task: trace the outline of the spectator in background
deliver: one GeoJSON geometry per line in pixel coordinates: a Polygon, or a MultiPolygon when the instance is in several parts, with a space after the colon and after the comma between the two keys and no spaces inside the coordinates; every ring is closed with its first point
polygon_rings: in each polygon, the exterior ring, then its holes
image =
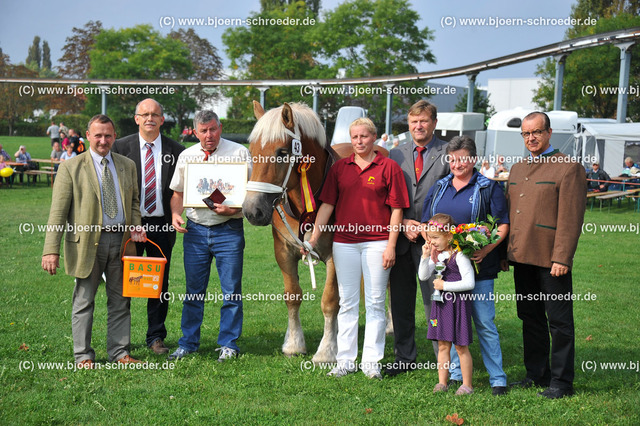
{"type": "Polygon", "coordinates": [[[60,136],[59,132],[60,130],[58,126],[56,125],[54,121],[51,121],[51,125],[47,128],[46,133],[48,135],[50,135],[51,140],[51,144],[53,147],[54,142],[59,142],[60,140],[60,136]]]}
{"type": "MultiPolygon", "coordinates": [[[[24,145],[20,145],[19,150],[14,154],[16,162],[24,164],[20,166],[16,166],[16,170],[19,174],[20,183],[23,183],[23,177],[25,171],[29,170],[29,163],[31,160],[30,154],[26,151],[26,147],[24,145]]],[[[34,183],[35,181],[35,176],[34,177],[34,183]]]]}
{"type": "Polygon", "coordinates": [[[67,144],[68,146],[70,142],[69,140],[69,137],[67,136],[67,132],[60,132],[60,139],[61,149],[63,152],[66,151],[67,144]]]}
{"type": "Polygon", "coordinates": [[[508,167],[504,164],[504,160],[505,160],[503,156],[498,156],[497,161],[497,165],[496,163],[495,170],[496,176],[499,176],[500,173],[508,173],[509,171],[508,167]]]}
{"type": "Polygon", "coordinates": [[[624,161],[625,168],[623,170],[622,174],[625,175],[632,175],[637,173],[640,172],[640,167],[639,165],[634,163],[632,157],[626,157],[624,161]]]}
{"type": "Polygon", "coordinates": [[[609,183],[607,182],[597,182],[600,181],[610,181],[610,177],[604,170],[600,169],[599,161],[592,164],[592,170],[586,173],[586,177],[588,180],[588,192],[604,192],[608,191],[609,183]]]}
{"type": "Polygon", "coordinates": [[[188,137],[189,133],[189,128],[186,126],[184,126],[184,128],[180,136],[180,140],[181,142],[185,142],[187,137],[188,137]]]}
{"type": "Polygon", "coordinates": [[[11,158],[9,154],[4,149],[2,144],[0,144],[0,159],[4,159],[5,161],[9,161],[11,158]]]}
{"type": "Polygon", "coordinates": [[[60,159],[61,161],[65,161],[74,157],[77,155],[73,150],[73,148],[71,144],[68,144],[67,147],[66,151],[62,153],[60,159]]]}
{"type": "Polygon", "coordinates": [[[496,174],[494,167],[492,167],[487,159],[483,159],[482,166],[480,170],[480,173],[484,176],[490,179],[491,179],[495,178],[496,174]]]}
{"type": "Polygon", "coordinates": [[[385,133],[383,134],[382,134],[381,138],[377,143],[377,145],[387,149],[387,146],[389,139],[388,135],[385,133]]]}
{"type": "Polygon", "coordinates": [[[398,138],[394,138],[393,143],[391,149],[396,148],[399,146],[399,140],[398,138]]]}
{"type": "Polygon", "coordinates": [[[66,135],[68,133],[69,129],[65,126],[63,122],[60,122],[59,127],[59,131],[60,133],[64,133],[66,135]]]}
{"type": "Polygon", "coordinates": [[[51,160],[59,160],[64,151],[61,150],[60,146],[60,142],[55,142],[53,145],[53,149],[50,156],[51,160]]]}

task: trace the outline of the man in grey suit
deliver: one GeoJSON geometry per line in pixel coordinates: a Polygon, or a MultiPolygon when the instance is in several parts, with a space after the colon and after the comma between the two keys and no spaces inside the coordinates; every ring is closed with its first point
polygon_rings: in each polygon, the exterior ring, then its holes
{"type": "Polygon", "coordinates": [[[103,273],[106,277],[107,309],[107,353],[110,361],[127,364],[141,362],[129,356],[131,319],[130,314],[130,299],[122,295],[123,268],[121,254],[129,237],[134,241],[146,241],[146,234],[140,223],[139,197],[136,180],[135,164],[129,158],[110,152],[116,135],[112,119],[105,115],[96,115],[89,122],[86,135],[90,143],[90,151],[61,163],[55,181],[42,259],[42,268],[53,276],[59,267],[60,247],[63,234],[66,230],[64,249],[64,263],[67,274],[76,277],[72,306],[72,330],[75,360],[79,368],[94,368],[95,352],[91,346],[91,339],[95,298],[103,273]]]}
{"type": "Polygon", "coordinates": [[[148,298],[147,307],[148,327],[146,337],[146,344],[155,354],[163,354],[169,351],[164,342],[167,335],[165,324],[169,305],[164,296],[167,292],[172,250],[176,240],[176,232],[172,225],[170,202],[174,192],[169,187],[175,170],[178,157],[184,149],[182,145],[160,133],[160,128],[164,122],[163,108],[156,100],[149,98],[141,101],[136,106],[134,118],[139,127],[139,132],[114,141],[112,151],[126,156],[136,164],[140,197],[140,209],[142,224],[146,231],[149,239],[159,246],[160,250],[149,241],[136,244],[137,255],[142,256],[145,251],[150,257],[162,257],[163,253],[167,260],[164,271],[161,298],[148,298]]]}
{"type": "MultiPolygon", "coordinates": [[[[416,279],[424,242],[419,229],[424,200],[431,186],[450,172],[446,156],[446,142],[435,137],[434,132],[437,121],[437,107],[422,99],[410,107],[408,114],[408,122],[413,141],[391,150],[389,157],[400,165],[404,173],[410,200],[410,207],[404,210],[402,229],[396,245],[396,262],[390,273],[390,299],[394,330],[394,341],[395,363],[385,370],[386,375],[391,376],[413,370],[417,355],[415,340],[415,310],[417,290],[416,279]]],[[[429,318],[431,307],[432,281],[419,281],[425,308],[426,318],[429,318]]],[[[434,351],[437,355],[437,342],[434,342],[434,351]]]]}

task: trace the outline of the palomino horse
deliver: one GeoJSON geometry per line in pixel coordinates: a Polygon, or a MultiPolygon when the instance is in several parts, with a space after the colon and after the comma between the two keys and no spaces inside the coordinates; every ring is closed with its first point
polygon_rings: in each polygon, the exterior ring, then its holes
{"type": "MultiPolygon", "coordinates": [[[[299,166],[306,158],[308,167],[306,174],[312,192],[317,198],[327,170],[333,162],[333,151],[327,145],[323,126],[315,113],[303,104],[291,103],[265,112],[258,102],[254,102],[254,113],[258,121],[249,138],[251,155],[254,161],[251,179],[247,187],[247,194],[242,206],[243,214],[251,224],[259,226],[272,225],[275,256],[283,275],[288,313],[288,325],[282,350],[288,356],[306,353],[306,346],[299,315],[302,294],[298,274],[298,262],[301,258],[298,233],[301,215],[305,212],[305,205],[301,191],[299,166]],[[280,205],[290,229],[285,225],[280,214],[273,209],[280,205]]],[[[332,233],[324,232],[315,249],[319,258],[326,264],[327,274],[321,304],[324,320],[324,334],[312,362],[335,362],[337,352],[337,314],[339,309],[337,283],[332,256],[332,233]]]]}

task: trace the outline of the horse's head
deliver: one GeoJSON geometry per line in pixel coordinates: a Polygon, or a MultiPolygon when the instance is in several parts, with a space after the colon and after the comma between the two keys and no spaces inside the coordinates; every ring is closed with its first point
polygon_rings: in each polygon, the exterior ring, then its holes
{"type": "MultiPolygon", "coordinates": [[[[315,113],[306,105],[297,103],[287,104],[270,110],[266,113],[259,103],[254,101],[254,113],[258,121],[249,137],[251,155],[253,160],[251,180],[247,187],[247,193],[242,206],[244,215],[252,225],[264,226],[271,223],[274,205],[278,202],[284,193],[299,186],[299,176],[298,167],[302,158],[312,158],[317,162],[323,155],[326,139],[323,126],[315,113]]],[[[324,162],[316,164],[313,173],[317,175],[317,170],[324,167],[324,162]]]]}

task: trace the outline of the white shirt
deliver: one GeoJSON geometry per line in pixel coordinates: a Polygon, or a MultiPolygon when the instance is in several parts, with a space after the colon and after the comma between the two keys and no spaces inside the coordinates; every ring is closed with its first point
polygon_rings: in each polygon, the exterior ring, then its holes
{"type": "MultiPolygon", "coordinates": [[[[443,287],[444,291],[460,292],[465,291],[472,290],[475,286],[474,269],[469,258],[460,252],[456,254],[455,261],[457,264],[461,277],[461,281],[445,281],[443,287]]],[[[428,280],[435,270],[435,264],[431,258],[426,258],[422,257],[420,261],[419,269],[418,273],[420,280],[424,281],[428,280]]]]}
{"type": "Polygon", "coordinates": [[[148,149],[146,146],[147,140],[146,142],[139,133],[140,152],[141,158],[141,178],[140,209],[142,217],[164,217],[164,212],[162,194],[162,183],[161,179],[162,165],[162,143],[160,133],[158,136],[153,142],[152,154],[153,153],[156,182],[155,190],[156,194],[156,207],[153,213],[149,214],[144,207],[144,202],[146,193],[145,188],[145,161],[148,149]]]}
{"type": "Polygon", "coordinates": [[[481,166],[480,173],[486,177],[491,179],[495,178],[495,170],[492,166],[487,169],[486,169],[482,167],[481,166]]]}
{"type": "MultiPolygon", "coordinates": [[[[251,167],[250,154],[247,148],[237,143],[221,138],[218,146],[214,152],[210,154],[207,162],[216,163],[222,163],[245,162],[248,164],[248,179],[251,173],[251,167]]],[[[190,162],[204,162],[205,155],[201,143],[197,143],[183,151],[178,158],[175,171],[170,186],[173,191],[184,193],[185,180],[184,179],[186,164],[190,162]]],[[[189,220],[204,226],[218,225],[234,218],[242,218],[242,212],[240,211],[234,215],[230,216],[225,216],[219,215],[207,207],[200,207],[194,208],[190,207],[186,209],[186,215],[189,220]]]]}

